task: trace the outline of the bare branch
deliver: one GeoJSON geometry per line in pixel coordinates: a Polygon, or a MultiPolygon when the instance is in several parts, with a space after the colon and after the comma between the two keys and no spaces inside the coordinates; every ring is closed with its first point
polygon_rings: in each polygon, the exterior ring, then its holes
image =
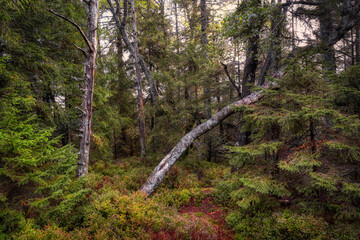
{"type": "Polygon", "coordinates": [[[228,66],[225,64],[221,62],[220,62],[224,68],[224,70],[229,80],[236,90],[238,94],[239,97],[241,97],[240,87],[236,85],[235,81],[233,80],[228,71],[228,66]]]}
{"type": "Polygon", "coordinates": [[[80,47],[75,44],[74,45],[75,47],[82,52],[85,56],[86,58],[88,55],[85,49],[84,49],[80,47]]]}
{"type": "Polygon", "coordinates": [[[82,36],[88,47],[93,53],[94,49],[91,43],[79,25],[71,19],[68,18],[52,10],[53,9],[46,8],[47,11],[67,21],[76,27],[82,36]]]}

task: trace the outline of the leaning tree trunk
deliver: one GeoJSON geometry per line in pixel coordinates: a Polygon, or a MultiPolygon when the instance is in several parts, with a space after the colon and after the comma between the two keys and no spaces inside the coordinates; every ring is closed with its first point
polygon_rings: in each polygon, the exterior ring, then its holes
{"type": "MultiPolygon", "coordinates": [[[[261,90],[251,94],[246,97],[231,104],[225,107],[207,121],[199,125],[191,131],[184,136],[170,152],[163,159],[157,166],[152,173],[146,182],[141,188],[140,190],[149,195],[155,191],[155,190],[162,181],[170,169],[173,165],[190,145],[194,140],[207,132],[212,129],[233,113],[238,106],[247,105],[251,104],[259,100],[263,95],[263,91],[261,90]]],[[[270,83],[264,85],[261,87],[265,89],[271,87],[270,83]]]]}
{"type": "Polygon", "coordinates": [[[92,111],[92,107],[94,87],[95,71],[95,65],[97,49],[97,25],[98,21],[99,1],[97,0],[88,0],[87,3],[89,11],[88,14],[88,26],[87,37],[92,47],[87,50],[85,55],[84,74],[84,81],[82,101],[82,109],[81,128],[79,150],[79,159],[78,163],[77,176],[82,176],[88,174],[89,159],[90,149],[91,125],[92,111]]]}
{"type": "Polygon", "coordinates": [[[145,143],[146,139],[145,118],[143,100],[142,86],[142,82],[139,63],[139,55],[137,39],[137,35],[136,20],[135,11],[134,0],[130,0],[131,10],[132,19],[133,35],[134,41],[133,45],[135,52],[133,56],[135,60],[136,80],[136,85],[138,96],[137,96],[139,116],[139,131],[140,135],[141,153],[141,157],[145,157],[146,155],[146,150],[145,143]]]}

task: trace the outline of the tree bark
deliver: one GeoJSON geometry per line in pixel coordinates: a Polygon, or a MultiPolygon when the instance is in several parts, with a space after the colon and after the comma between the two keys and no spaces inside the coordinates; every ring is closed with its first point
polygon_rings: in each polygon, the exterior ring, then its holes
{"type": "Polygon", "coordinates": [[[71,19],[55,12],[51,9],[46,9],[47,11],[69,22],[76,27],[87,45],[88,49],[83,49],[75,45],[76,48],[83,52],[85,57],[84,70],[84,84],[82,89],[83,93],[82,100],[82,108],[80,109],[82,113],[80,129],[79,155],[77,173],[77,178],[88,174],[90,147],[91,130],[92,108],[94,86],[95,74],[95,66],[97,50],[97,26],[98,22],[99,0],[89,0],[85,2],[88,8],[88,26],[87,34],[84,33],[80,26],[71,19]]]}
{"type": "Polygon", "coordinates": [[[88,6],[88,23],[87,38],[91,46],[86,52],[86,57],[84,67],[84,81],[82,103],[82,114],[80,132],[79,157],[77,173],[78,177],[88,174],[89,159],[90,149],[91,125],[92,113],[92,108],[94,87],[95,73],[95,65],[97,49],[97,26],[98,22],[99,0],[90,0],[86,3],[88,6]]]}
{"type": "MultiPolygon", "coordinates": [[[[325,3],[319,7],[321,9],[319,17],[320,29],[320,38],[322,42],[327,42],[329,39],[333,31],[333,20],[331,12],[332,12],[329,5],[325,3]]],[[[334,46],[332,45],[324,45],[324,48],[322,54],[322,59],[323,61],[322,66],[324,73],[324,79],[328,81],[327,73],[332,72],[332,73],[336,71],[335,53],[334,46]]]]}
{"type": "MultiPolygon", "coordinates": [[[[201,7],[200,5],[201,11],[201,44],[203,48],[204,54],[205,59],[207,59],[207,47],[208,43],[207,32],[208,23],[207,10],[206,0],[201,0],[201,7]]],[[[209,86],[210,86],[210,82],[208,78],[205,79],[207,79],[204,83],[204,112],[207,118],[211,118],[211,92],[209,86]]],[[[210,135],[209,134],[205,134],[206,156],[207,161],[211,161],[212,155],[212,140],[210,135]]]]}
{"type": "Polygon", "coordinates": [[[359,63],[360,61],[360,23],[358,23],[355,27],[355,59],[356,63],[359,63]]]}
{"type": "Polygon", "coordinates": [[[139,55],[137,39],[136,17],[135,12],[134,0],[130,0],[131,10],[132,19],[133,37],[133,43],[134,51],[135,51],[133,55],[135,61],[136,83],[138,107],[139,112],[138,115],[140,140],[141,148],[141,157],[145,157],[146,155],[146,147],[145,145],[146,137],[145,118],[143,101],[142,82],[139,63],[139,55]]]}
{"type": "MultiPolygon", "coordinates": [[[[249,105],[257,101],[263,97],[263,90],[255,92],[254,92],[246,97],[231,104],[227,106],[222,109],[207,121],[199,125],[195,128],[186,134],[177,144],[163,159],[157,166],[152,173],[144,185],[139,189],[146,194],[149,195],[155,191],[155,190],[165,177],[168,172],[173,165],[190,145],[194,140],[207,132],[212,129],[233,113],[238,106],[249,105]]],[[[272,83],[267,83],[262,86],[263,89],[271,88],[272,83]]]]}

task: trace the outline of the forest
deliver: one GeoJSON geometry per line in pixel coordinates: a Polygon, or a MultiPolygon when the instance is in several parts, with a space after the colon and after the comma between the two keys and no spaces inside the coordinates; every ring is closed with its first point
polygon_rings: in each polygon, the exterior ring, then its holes
{"type": "Polygon", "coordinates": [[[0,240],[47,240],[134,239],[157,240],[196,239],[200,240],[255,239],[285,240],[308,239],[360,240],[360,0],[0,0],[0,240]]]}

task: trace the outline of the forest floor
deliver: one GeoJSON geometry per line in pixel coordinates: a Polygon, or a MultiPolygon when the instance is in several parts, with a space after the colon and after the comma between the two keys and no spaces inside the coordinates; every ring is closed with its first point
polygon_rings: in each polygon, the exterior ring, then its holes
{"type": "MultiPolygon", "coordinates": [[[[227,214],[225,210],[217,204],[211,194],[213,188],[205,188],[201,190],[206,196],[200,203],[192,198],[191,198],[189,203],[179,208],[179,212],[181,215],[191,219],[191,220],[195,222],[200,221],[204,222],[205,221],[212,225],[217,231],[216,235],[218,240],[227,240],[234,239],[234,233],[226,224],[226,218],[227,214]]],[[[154,235],[153,240],[166,240],[164,239],[177,240],[173,232],[162,231],[154,235]]],[[[201,231],[195,231],[191,233],[193,239],[208,239],[208,236],[201,233],[201,231]]]]}

